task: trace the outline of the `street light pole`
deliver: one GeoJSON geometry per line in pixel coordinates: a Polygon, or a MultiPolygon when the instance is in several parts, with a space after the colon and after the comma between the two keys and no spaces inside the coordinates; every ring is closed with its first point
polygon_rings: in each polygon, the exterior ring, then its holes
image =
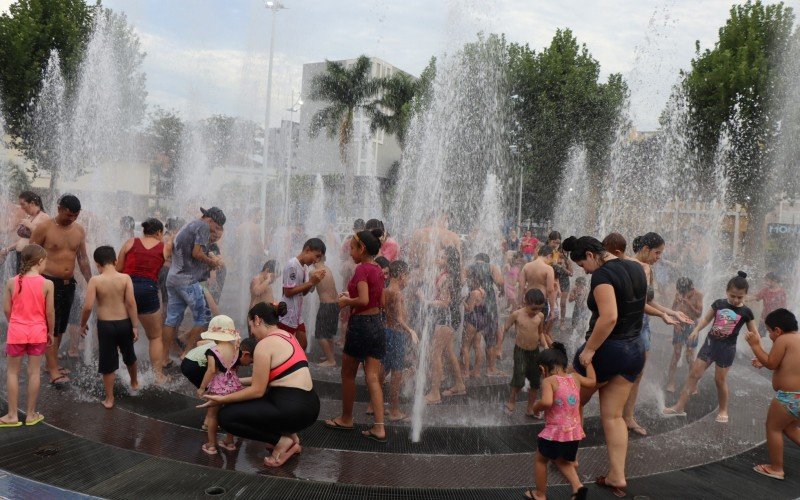
{"type": "Polygon", "coordinates": [[[271,104],[272,82],[273,62],[276,16],[278,10],[285,8],[280,1],[266,1],[265,6],[272,11],[271,29],[266,96],[266,105],[264,129],[264,138],[262,154],[262,171],[260,201],[261,209],[261,235],[262,243],[266,241],[266,216],[267,194],[267,168],[269,149],[269,131],[271,104]]]}
{"type": "Polygon", "coordinates": [[[285,176],[286,180],[285,184],[284,201],[284,227],[288,227],[288,221],[290,188],[291,168],[293,153],[293,133],[294,125],[293,116],[295,112],[299,111],[300,107],[304,103],[300,97],[297,101],[294,101],[294,91],[292,91],[292,107],[286,110],[290,112],[290,118],[288,130],[287,152],[286,171],[285,176]]]}

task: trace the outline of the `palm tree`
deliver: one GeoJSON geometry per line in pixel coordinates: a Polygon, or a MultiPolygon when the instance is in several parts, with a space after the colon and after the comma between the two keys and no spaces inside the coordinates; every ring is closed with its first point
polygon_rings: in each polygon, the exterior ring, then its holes
{"type": "Polygon", "coordinates": [[[348,159],[348,147],[353,137],[354,129],[353,122],[355,112],[360,108],[368,106],[379,89],[376,80],[371,78],[371,60],[362,54],[349,69],[341,62],[327,61],[325,71],[312,78],[310,96],[312,100],[329,102],[328,106],[316,112],[312,119],[309,134],[313,138],[324,128],[329,139],[338,138],[340,158],[345,168],[345,207],[349,209],[352,198],[354,179],[353,168],[348,159]]]}
{"type": "Polygon", "coordinates": [[[413,113],[412,103],[417,91],[417,82],[406,74],[398,72],[389,77],[379,79],[377,83],[381,91],[381,96],[366,107],[371,120],[370,130],[373,134],[380,130],[396,136],[401,148],[404,149],[407,130],[410,119],[413,113]]]}

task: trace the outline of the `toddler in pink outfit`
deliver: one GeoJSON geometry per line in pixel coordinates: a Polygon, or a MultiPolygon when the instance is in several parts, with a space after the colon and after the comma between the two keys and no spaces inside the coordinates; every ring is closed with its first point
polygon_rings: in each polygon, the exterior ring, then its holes
{"type": "Polygon", "coordinates": [[[541,399],[535,402],[533,409],[534,413],[544,410],[545,416],[545,426],[538,436],[538,449],[534,465],[536,489],[529,489],[524,493],[527,498],[542,500],[546,499],[547,475],[547,464],[552,460],[571,485],[573,490],[573,499],[581,500],[586,498],[588,490],[581,482],[577,472],[576,457],[580,441],[585,435],[581,422],[580,407],[580,387],[594,387],[596,383],[594,367],[589,363],[585,377],[577,373],[567,373],[568,360],[566,350],[563,344],[554,342],[550,348],[541,352],[537,360],[542,377],[541,386],[541,399]]]}

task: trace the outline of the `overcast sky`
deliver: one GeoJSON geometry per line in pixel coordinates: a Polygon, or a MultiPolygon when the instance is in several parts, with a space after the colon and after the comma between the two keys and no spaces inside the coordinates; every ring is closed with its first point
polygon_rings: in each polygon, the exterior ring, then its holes
{"type": "MultiPolygon", "coordinates": [[[[603,77],[613,72],[622,72],[631,87],[633,119],[640,130],[652,130],[680,68],[688,67],[697,39],[704,48],[712,46],[733,2],[724,0],[448,0],[282,0],[287,8],[277,12],[272,123],[288,117],[292,91],[299,93],[303,63],[350,58],[363,54],[375,56],[417,76],[432,56],[454,48],[473,37],[477,31],[504,33],[510,41],[526,43],[537,50],[548,44],[557,28],[570,28],[601,64],[603,77]]],[[[138,33],[147,56],[145,60],[149,104],[175,109],[188,118],[201,118],[215,113],[232,114],[263,121],[271,15],[261,0],[104,0],[103,4],[126,14],[138,33]]],[[[797,11],[800,0],[785,1],[797,11]]],[[[0,10],[6,10],[10,0],[0,0],[0,10]]]]}

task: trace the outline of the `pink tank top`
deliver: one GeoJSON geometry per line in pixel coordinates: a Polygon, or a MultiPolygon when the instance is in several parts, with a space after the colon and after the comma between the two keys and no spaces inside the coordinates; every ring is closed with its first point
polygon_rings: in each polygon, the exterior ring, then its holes
{"type": "Polygon", "coordinates": [[[47,342],[46,300],[43,291],[44,276],[39,275],[21,276],[21,291],[19,283],[20,277],[15,277],[13,283],[13,290],[11,312],[7,334],[7,344],[31,344],[47,342]]]}
{"type": "Polygon", "coordinates": [[[580,393],[573,377],[569,375],[556,376],[558,387],[553,396],[553,405],[545,411],[545,426],[538,436],[546,440],[560,442],[578,441],[584,438],[585,434],[582,428],[579,411],[580,399],[580,393]]]}

